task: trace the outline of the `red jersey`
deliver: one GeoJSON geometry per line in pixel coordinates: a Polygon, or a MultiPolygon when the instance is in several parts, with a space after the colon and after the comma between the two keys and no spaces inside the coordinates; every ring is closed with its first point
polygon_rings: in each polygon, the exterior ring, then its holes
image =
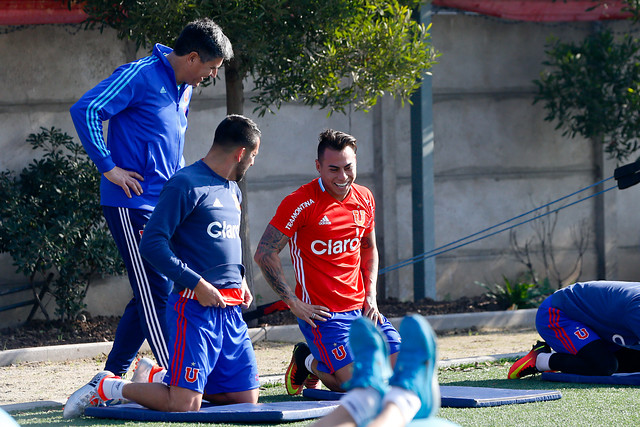
{"type": "Polygon", "coordinates": [[[362,308],[365,296],[364,284],[360,269],[361,259],[360,249],[362,236],[374,231],[375,222],[375,201],[369,189],[353,183],[349,195],[342,201],[337,200],[325,191],[320,178],[317,178],[292,193],[281,202],[270,224],[290,238],[289,243],[292,261],[296,275],[295,295],[306,303],[325,306],[334,312],[344,312],[362,308]]]}

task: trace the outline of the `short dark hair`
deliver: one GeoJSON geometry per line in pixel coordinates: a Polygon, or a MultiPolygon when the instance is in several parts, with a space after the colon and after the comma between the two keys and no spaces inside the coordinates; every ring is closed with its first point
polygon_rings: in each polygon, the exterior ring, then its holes
{"type": "Polygon", "coordinates": [[[233,52],[231,43],[222,30],[214,21],[208,18],[203,18],[191,22],[187,24],[178,37],[174,45],[174,51],[176,55],[181,56],[187,55],[192,52],[197,52],[202,62],[207,62],[217,58],[222,58],[227,61],[233,57],[233,52]]]}
{"type": "Polygon", "coordinates": [[[356,154],[357,150],[357,142],[356,138],[349,134],[331,129],[327,129],[319,135],[319,141],[317,151],[317,158],[320,162],[326,149],[331,149],[337,151],[341,151],[350,146],[356,154]]]}
{"type": "Polygon", "coordinates": [[[257,146],[261,133],[255,122],[245,116],[239,115],[228,115],[218,126],[214,135],[213,145],[218,146],[226,151],[230,151],[238,147],[244,147],[251,151],[257,146]]]}

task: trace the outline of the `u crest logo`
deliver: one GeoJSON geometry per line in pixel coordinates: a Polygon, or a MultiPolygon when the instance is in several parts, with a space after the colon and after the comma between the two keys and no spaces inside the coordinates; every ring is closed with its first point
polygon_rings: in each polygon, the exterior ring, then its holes
{"type": "Polygon", "coordinates": [[[583,340],[589,337],[589,335],[588,331],[584,328],[578,328],[574,333],[574,334],[578,339],[583,340]]]}
{"type": "Polygon", "coordinates": [[[199,370],[199,368],[186,367],[185,378],[185,380],[190,383],[192,383],[196,381],[199,370]]]}
{"type": "Polygon", "coordinates": [[[343,360],[346,356],[346,352],[343,345],[340,345],[339,347],[332,349],[332,353],[334,357],[338,360],[343,360]]]}
{"type": "Polygon", "coordinates": [[[366,217],[366,212],[363,210],[355,210],[353,211],[352,211],[354,219],[354,221],[357,226],[361,226],[361,227],[365,225],[366,217]]]}

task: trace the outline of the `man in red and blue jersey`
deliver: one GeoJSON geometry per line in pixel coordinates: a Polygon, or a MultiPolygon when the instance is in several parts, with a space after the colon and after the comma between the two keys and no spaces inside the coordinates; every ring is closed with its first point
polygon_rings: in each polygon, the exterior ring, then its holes
{"type": "Polygon", "coordinates": [[[538,342],[528,354],[514,363],[508,374],[508,378],[515,379],[545,371],[559,371],[572,374],[594,376],[607,376],[618,373],[640,372],[640,282],[602,281],[591,282],[580,282],[556,291],[541,304],[536,313],[536,329],[545,342],[538,342]]]}
{"type": "Polygon", "coordinates": [[[369,189],[354,182],[357,174],[356,161],[357,141],[352,135],[333,130],[327,130],[319,135],[316,164],[320,177],[302,186],[284,199],[264,232],[254,257],[268,283],[298,318],[298,324],[307,342],[295,345],[292,359],[285,377],[287,392],[292,395],[301,393],[303,386],[316,387],[318,378],[331,390],[344,391],[343,384],[350,379],[353,357],[348,344],[349,329],[355,319],[364,315],[380,327],[390,348],[393,363],[400,341],[400,336],[390,323],[377,309],[376,290],[378,267],[378,255],[375,237],[375,201],[369,189]],[[288,242],[296,279],[295,292],[287,285],[279,255],[288,242]]]}
{"type": "Polygon", "coordinates": [[[125,374],[146,338],[158,363],[168,368],[167,329],[165,315],[167,298],[172,288],[171,282],[140,256],[138,247],[144,227],[156,205],[163,186],[171,176],[184,166],[183,152],[189,107],[193,88],[209,77],[215,78],[222,63],[233,56],[231,44],[218,25],[209,19],[200,19],[187,24],[176,41],[173,49],[156,43],[151,55],[119,67],[111,75],[86,93],[72,106],[70,113],[83,146],[101,174],[101,203],[105,219],[125,264],[133,296],[125,308],[116,332],[113,346],[104,368],[119,375],[125,374]],[[103,135],[103,121],[109,120],[107,140],[103,135]]]}
{"type": "Polygon", "coordinates": [[[240,233],[241,203],[242,196],[237,183],[253,164],[260,145],[260,131],[253,121],[243,116],[230,115],[217,127],[212,148],[203,159],[177,172],[165,185],[155,210],[145,229],[140,248],[142,255],[156,268],[174,282],[167,313],[170,330],[170,362],[162,383],[153,382],[137,383],[121,379],[106,371],[100,372],[87,384],[72,394],[64,408],[63,417],[71,418],[81,415],[86,407],[111,400],[128,399],[155,410],[177,412],[199,410],[203,399],[219,404],[242,403],[257,403],[259,384],[257,364],[247,325],[243,320],[241,307],[248,308],[253,298],[245,281],[240,233]]]}

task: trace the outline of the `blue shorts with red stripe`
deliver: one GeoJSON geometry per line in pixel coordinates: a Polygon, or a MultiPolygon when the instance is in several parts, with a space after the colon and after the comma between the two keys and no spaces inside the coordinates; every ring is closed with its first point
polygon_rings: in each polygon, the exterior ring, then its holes
{"type": "Polygon", "coordinates": [[[250,390],[258,388],[260,384],[255,353],[239,306],[228,306],[224,308],[202,306],[198,301],[173,292],[169,297],[169,303],[172,308],[166,312],[170,329],[170,362],[164,382],[170,385],[185,388],[209,395],[250,390]]]}
{"type": "MultiPolygon", "coordinates": [[[[348,344],[349,330],[354,320],[362,316],[361,309],[347,312],[331,312],[331,317],[324,322],[316,322],[317,327],[313,328],[307,323],[298,318],[298,323],[301,331],[304,336],[313,356],[318,362],[318,370],[331,374],[354,361],[348,344]]],[[[389,344],[390,354],[396,353],[399,349],[401,339],[399,334],[386,317],[382,316],[382,322],[377,325],[389,344]]]]}
{"type": "Polygon", "coordinates": [[[548,296],[539,307],[536,314],[536,329],[545,342],[554,350],[559,353],[564,353],[575,354],[579,351],[586,345],[596,340],[602,339],[593,329],[581,322],[570,318],[561,310],[553,307],[551,303],[551,296],[548,296]]]}

